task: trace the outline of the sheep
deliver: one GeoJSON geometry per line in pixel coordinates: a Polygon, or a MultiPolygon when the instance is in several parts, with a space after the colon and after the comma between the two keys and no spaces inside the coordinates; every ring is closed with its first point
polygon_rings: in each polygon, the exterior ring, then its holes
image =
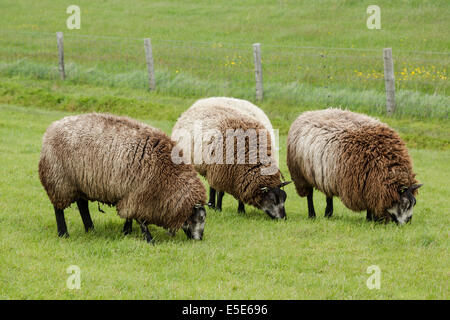
{"type": "Polygon", "coordinates": [[[313,187],[326,194],[326,202],[325,217],[331,217],[333,213],[333,196],[338,196],[346,207],[354,211],[367,211],[366,220],[371,221],[395,221],[398,225],[411,221],[417,190],[421,185],[417,183],[412,167],[412,163],[405,144],[396,132],[385,124],[371,117],[353,112],[330,108],[325,110],[305,112],[294,121],[289,130],[287,145],[287,164],[297,192],[302,197],[307,197],[309,218],[316,218],[313,202],[313,187]]]}
{"type": "MultiPolygon", "coordinates": [[[[255,120],[260,122],[270,134],[271,144],[276,151],[277,149],[276,141],[273,128],[271,123],[264,111],[257,107],[257,106],[246,100],[239,99],[228,97],[211,97],[198,100],[194,103],[192,107],[208,106],[212,107],[219,106],[230,108],[243,112],[255,120]]],[[[216,208],[216,190],[210,187],[209,192],[209,197],[208,206],[214,209],[221,210],[224,192],[219,192],[217,196],[218,204],[216,208]]],[[[239,201],[238,212],[243,213],[245,212],[245,207],[243,202],[239,201]]],[[[278,165],[278,157],[277,159],[278,152],[273,152],[275,165],[278,165]]]]}
{"type": "Polygon", "coordinates": [[[286,199],[286,193],[281,188],[290,182],[281,182],[279,169],[274,163],[270,133],[262,123],[246,113],[232,107],[219,105],[196,103],[181,115],[173,129],[172,139],[176,141],[180,151],[185,154],[178,160],[193,164],[198,173],[206,178],[211,188],[219,191],[217,206],[218,210],[222,210],[222,198],[225,191],[240,201],[238,212],[245,212],[244,205],[246,203],[263,210],[272,218],[276,219],[286,218],[284,203],[286,199]],[[237,137],[237,148],[234,147],[234,137],[237,137]],[[223,161],[224,154],[227,159],[223,161]]]}
{"type": "Polygon", "coordinates": [[[122,117],[106,114],[92,113],[66,117],[51,124],[44,134],[39,164],[39,178],[54,208],[57,224],[58,236],[63,237],[69,236],[64,216],[64,210],[76,201],[86,232],[94,228],[88,208],[88,201],[96,201],[116,206],[118,215],[126,220],[124,233],[130,232],[132,219],[137,220],[147,241],[152,242],[153,238],[148,230],[148,224],[154,224],[165,228],[174,233],[181,227],[189,238],[202,240],[206,214],[204,206],[206,202],[206,191],[192,165],[186,164],[176,164],[172,162],[171,152],[176,144],[160,130],[126,117],[122,117]]]}

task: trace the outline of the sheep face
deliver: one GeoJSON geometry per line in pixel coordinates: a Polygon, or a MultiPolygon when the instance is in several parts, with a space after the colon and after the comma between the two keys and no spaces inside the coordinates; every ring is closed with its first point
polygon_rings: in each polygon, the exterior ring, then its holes
{"type": "Polygon", "coordinates": [[[401,193],[399,201],[395,203],[392,207],[387,209],[388,214],[394,222],[400,225],[407,223],[411,221],[413,212],[413,208],[416,204],[416,200],[414,196],[414,191],[423,185],[414,185],[403,190],[399,191],[401,193]]]}
{"type": "Polygon", "coordinates": [[[189,239],[202,240],[205,223],[206,215],[206,211],[203,205],[195,205],[193,211],[193,213],[183,225],[182,228],[189,239]]]}
{"type": "Polygon", "coordinates": [[[263,188],[263,195],[260,207],[264,211],[273,219],[286,219],[286,216],[284,204],[287,196],[284,190],[283,190],[278,187],[273,188],[263,188]]]}

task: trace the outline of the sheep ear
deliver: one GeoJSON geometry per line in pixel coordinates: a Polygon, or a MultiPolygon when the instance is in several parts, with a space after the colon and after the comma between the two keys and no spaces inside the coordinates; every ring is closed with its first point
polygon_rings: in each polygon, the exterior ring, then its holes
{"type": "Polygon", "coordinates": [[[268,192],[268,187],[264,187],[260,188],[260,190],[264,192],[268,192]]]}
{"type": "Polygon", "coordinates": [[[416,190],[422,186],[424,185],[422,184],[415,184],[410,187],[409,188],[411,192],[412,192],[416,190]]]}
{"type": "Polygon", "coordinates": [[[281,188],[293,182],[291,181],[284,181],[286,182],[282,182],[278,187],[279,188],[281,188]]]}

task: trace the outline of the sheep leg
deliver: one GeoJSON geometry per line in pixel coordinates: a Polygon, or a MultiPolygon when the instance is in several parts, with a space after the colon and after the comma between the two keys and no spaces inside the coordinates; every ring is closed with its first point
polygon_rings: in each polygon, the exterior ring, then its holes
{"type": "Polygon", "coordinates": [[[58,209],[55,206],[54,209],[56,218],[58,234],[59,237],[69,237],[65,220],[64,214],[64,210],[58,209]]]}
{"type": "Polygon", "coordinates": [[[372,221],[376,221],[375,217],[372,211],[368,210],[367,211],[366,220],[370,222],[372,221]]]}
{"type": "Polygon", "coordinates": [[[313,188],[310,188],[307,195],[308,211],[308,216],[310,219],[314,219],[316,216],[314,208],[313,199],[313,188]]]}
{"type": "Polygon", "coordinates": [[[94,227],[89,211],[88,205],[88,201],[84,199],[78,199],[76,202],[85,228],[85,232],[87,232],[93,229],[94,229],[94,227]]]}
{"type": "Polygon", "coordinates": [[[133,220],[131,219],[126,219],[125,223],[124,224],[123,231],[124,235],[127,235],[132,233],[132,226],[133,220]]]}
{"type": "Polygon", "coordinates": [[[333,198],[331,197],[326,197],[326,202],[325,217],[330,218],[333,214],[333,198]]]}
{"type": "Polygon", "coordinates": [[[245,213],[245,204],[241,201],[239,201],[238,208],[238,213],[245,213]]]}
{"type": "Polygon", "coordinates": [[[375,215],[372,211],[368,210],[367,211],[366,220],[370,222],[372,221],[375,222],[381,222],[385,219],[383,217],[379,217],[375,215]]]}
{"type": "Polygon", "coordinates": [[[153,243],[153,238],[148,229],[148,227],[146,223],[141,221],[138,221],[140,225],[142,233],[144,234],[146,239],[147,243],[153,243]]]}
{"type": "Polygon", "coordinates": [[[210,187],[209,192],[209,196],[208,207],[210,208],[215,209],[216,201],[216,190],[210,187]]]}
{"type": "Polygon", "coordinates": [[[222,211],[222,201],[224,196],[224,192],[223,191],[219,191],[217,198],[217,207],[216,207],[218,211],[222,211]]]}

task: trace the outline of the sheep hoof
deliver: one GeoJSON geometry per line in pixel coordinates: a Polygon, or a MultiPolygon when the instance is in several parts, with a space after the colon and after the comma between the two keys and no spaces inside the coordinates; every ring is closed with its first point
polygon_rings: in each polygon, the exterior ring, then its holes
{"type": "Polygon", "coordinates": [[[175,232],[171,231],[167,231],[167,234],[172,237],[173,237],[177,234],[175,232]]]}
{"type": "Polygon", "coordinates": [[[333,198],[327,196],[326,199],[326,203],[327,203],[325,211],[325,217],[330,219],[333,214],[333,198]]]}
{"type": "Polygon", "coordinates": [[[215,210],[216,211],[220,211],[218,212],[222,211],[222,208],[212,205],[208,204],[209,208],[215,210]]]}
{"type": "Polygon", "coordinates": [[[239,201],[238,208],[238,213],[245,214],[245,204],[243,202],[239,201]]]}
{"type": "Polygon", "coordinates": [[[144,223],[146,222],[138,221],[140,224],[141,229],[142,233],[145,238],[147,242],[148,243],[152,243],[153,245],[153,238],[148,229],[148,226],[144,223]]]}
{"type": "Polygon", "coordinates": [[[124,222],[123,233],[125,235],[127,235],[132,233],[132,219],[126,219],[125,224],[124,222]]]}
{"type": "Polygon", "coordinates": [[[150,244],[154,244],[154,240],[152,236],[147,234],[144,234],[142,235],[146,242],[150,244]]]}

